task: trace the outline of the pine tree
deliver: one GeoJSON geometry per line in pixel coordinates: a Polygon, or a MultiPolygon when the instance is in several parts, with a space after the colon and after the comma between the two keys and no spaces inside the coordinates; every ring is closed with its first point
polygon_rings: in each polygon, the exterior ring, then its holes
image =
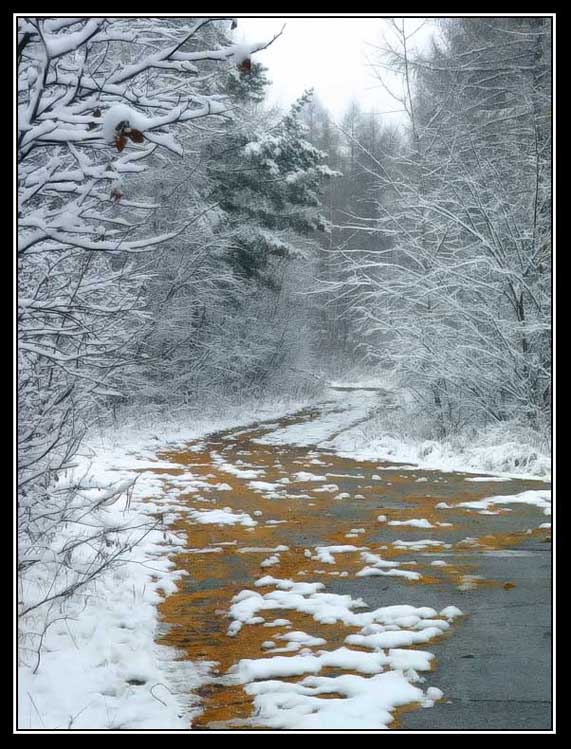
{"type": "Polygon", "coordinates": [[[276,289],[278,281],[272,269],[272,260],[304,256],[311,245],[313,233],[327,230],[327,223],[321,213],[320,195],[323,181],[334,173],[324,163],[326,155],[305,140],[306,130],[301,116],[304,105],[311,99],[311,92],[307,92],[291,107],[290,111],[273,126],[261,132],[257,119],[246,123],[243,128],[226,136],[221,151],[219,144],[212,144],[209,149],[210,163],[209,174],[213,184],[212,197],[217,200],[224,215],[223,228],[234,227],[234,236],[226,260],[238,276],[276,289]]]}

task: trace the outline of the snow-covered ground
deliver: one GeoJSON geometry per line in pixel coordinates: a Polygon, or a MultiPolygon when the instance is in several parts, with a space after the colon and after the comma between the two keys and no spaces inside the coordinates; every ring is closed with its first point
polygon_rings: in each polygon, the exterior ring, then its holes
{"type": "MultiPolygon", "coordinates": [[[[156,460],[157,450],[179,446],[213,431],[252,423],[252,404],[218,418],[163,423],[129,424],[93,433],[75,460],[77,468],[64,479],[68,484],[81,479],[82,485],[128,485],[139,473],[131,497],[124,493],[116,503],[101,508],[80,519],[86,536],[106,530],[111,554],[115,544],[130,539],[134,546],[122,552],[118,562],[92,582],[81,587],[65,605],[65,617],[60,611],[59,599],[29,612],[20,623],[17,722],[19,729],[143,729],[147,728],[186,729],[195,708],[188,700],[194,686],[204,682],[208,664],[175,663],[176,652],[156,644],[159,602],[175,589],[181,574],[169,559],[184,540],[164,530],[179,509],[176,484],[181,476],[153,475],[151,469],[173,466],[156,460]],[[184,683],[184,701],[173,691],[173,684],[184,683]],[[176,485],[166,494],[163,477],[176,485]],[[157,523],[157,513],[162,513],[162,521],[157,523]]],[[[43,559],[28,570],[19,592],[20,610],[56,591],[62,581],[55,577],[65,545],[78,537],[78,524],[60,530],[46,547],[43,559]]],[[[300,402],[285,402],[273,405],[262,404],[255,409],[255,421],[280,417],[306,406],[300,402]]],[[[236,507],[236,515],[229,509],[214,511],[223,516],[222,522],[256,523],[236,507]]],[[[73,551],[85,555],[84,567],[97,564],[89,556],[88,544],[73,551]]],[[[91,489],[82,492],[83,497],[103,498],[105,490],[91,489]]],[[[187,475],[181,485],[187,492],[192,490],[192,478],[187,475]]],[[[208,522],[207,514],[200,515],[201,522],[208,522]]],[[[82,562],[74,557],[75,566],[82,562]]]]}
{"type": "Polygon", "coordinates": [[[320,445],[342,430],[347,429],[366,418],[377,403],[378,397],[376,392],[362,391],[346,392],[330,389],[326,394],[329,402],[321,408],[321,413],[317,419],[285,427],[274,431],[258,440],[262,444],[320,445]]]}

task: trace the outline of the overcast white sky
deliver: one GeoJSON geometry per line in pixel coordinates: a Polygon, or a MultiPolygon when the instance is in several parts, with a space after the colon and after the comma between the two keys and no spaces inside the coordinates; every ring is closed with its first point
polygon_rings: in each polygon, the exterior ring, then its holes
{"type": "MultiPolygon", "coordinates": [[[[270,40],[286,24],[285,32],[269,48],[256,54],[254,59],[268,67],[273,84],[270,101],[286,106],[308,88],[314,87],[319,98],[335,117],[343,114],[352,99],[357,99],[365,111],[387,112],[398,108],[398,104],[387,94],[371,74],[370,64],[379,53],[369,45],[382,45],[383,34],[387,31],[387,20],[381,17],[371,18],[348,17],[340,18],[280,18],[252,18],[238,17],[238,27],[234,33],[236,41],[254,42],[270,40]]],[[[433,22],[427,21],[411,41],[422,46],[429,40],[434,30],[433,22]]],[[[422,19],[409,18],[406,22],[412,32],[422,24],[422,19]]],[[[394,87],[394,81],[386,80],[394,87]]]]}

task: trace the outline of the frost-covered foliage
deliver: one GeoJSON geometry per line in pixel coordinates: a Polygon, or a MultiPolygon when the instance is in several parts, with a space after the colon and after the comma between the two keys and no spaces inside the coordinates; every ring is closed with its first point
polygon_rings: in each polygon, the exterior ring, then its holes
{"type": "Polygon", "coordinates": [[[355,250],[372,249],[379,251],[389,246],[390,242],[376,232],[355,231],[353,224],[354,216],[374,219],[377,215],[376,202],[379,196],[375,174],[386,155],[395,153],[399,138],[394,128],[386,126],[376,112],[364,112],[357,101],[350,102],[340,122],[336,123],[320,102],[314,98],[303,111],[310,141],[328,154],[327,165],[343,177],[327,181],[323,201],[331,230],[322,237],[316,273],[320,281],[319,294],[314,297],[313,324],[318,334],[318,355],[323,371],[347,381],[349,372],[362,366],[367,340],[359,297],[352,282],[354,272],[347,262],[355,250]]]}
{"type": "Polygon", "coordinates": [[[19,151],[19,293],[21,441],[22,468],[26,482],[49,478],[65,461],[81,412],[105,393],[107,374],[126,364],[123,345],[141,320],[141,276],[133,271],[132,257],[177,234],[173,230],[151,236],[143,217],[153,206],[122,193],[124,176],[144,170],[144,162],[160,145],[178,151],[168,127],[223,111],[222,95],[206,95],[191,83],[201,60],[226,60],[232,48],[188,52],[209,20],[191,21],[185,26],[121,19],[21,19],[19,29],[19,151]],[[186,93],[172,76],[181,71],[188,82],[186,93]]]}
{"type": "MultiPolygon", "coordinates": [[[[83,585],[115,562],[128,541],[111,542],[104,526],[83,533],[84,517],[95,518],[94,511],[104,499],[89,482],[64,484],[85,429],[104,414],[110,400],[123,396],[128,380],[117,375],[141,367],[140,346],[151,323],[146,295],[150,268],[139,260],[182,233],[189,217],[173,219],[165,230],[156,232],[151,221],[158,207],[130,189],[130,180],[166,153],[182,156],[185,126],[222,116],[228,106],[224,83],[237,51],[225,36],[228,22],[222,19],[52,18],[19,18],[18,29],[18,335],[19,561],[22,620],[45,604],[46,627],[51,617],[65,614],[65,605],[83,585]],[[65,523],[68,530],[66,549],[53,548],[65,523]]],[[[105,502],[113,503],[128,487],[101,487],[105,502]]]]}
{"type": "Polygon", "coordinates": [[[308,97],[301,99],[286,116],[264,110],[258,103],[259,86],[266,81],[264,68],[254,65],[248,74],[241,73],[240,92],[235,92],[236,70],[231,70],[225,83],[232,118],[217,118],[215,126],[194,128],[184,140],[186,156],[179,160],[169,156],[165,163],[156,163],[142,179],[134,178],[130,184],[160,206],[153,216],[154,229],[162,234],[174,223],[186,223],[185,228],[152,255],[141,258],[140,270],[149,276],[145,296],[150,322],[136,349],[141,365],[116,375],[126,383],[121,389],[134,395],[124,402],[197,404],[217,398],[258,397],[272,389],[276,394],[314,385],[317,380],[304,374],[311,359],[311,331],[307,313],[307,295],[317,248],[318,227],[324,227],[319,200],[320,189],[329,171],[323,164],[325,155],[306,141],[299,115],[308,97]]]}
{"type": "MultiPolygon", "coordinates": [[[[219,393],[260,394],[276,370],[280,387],[287,381],[280,369],[289,371],[308,350],[293,333],[303,331],[302,305],[290,301],[304,286],[294,282],[293,266],[312,251],[310,233],[320,225],[318,192],[327,170],[322,166],[323,154],[304,140],[299,117],[304,98],[283,119],[259,107],[266,81],[265,70],[249,59],[259,46],[230,43],[228,19],[137,18],[20,18],[18,32],[18,134],[19,512],[20,568],[23,578],[40,563],[55,570],[51,543],[62,523],[72,524],[91,509],[83,483],[62,488],[61,481],[71,466],[86,430],[120,405],[211,400],[219,393]],[[238,259],[242,251],[253,253],[264,278],[238,259]],[[259,158],[245,147],[254,141],[263,153],[259,158]]],[[[87,552],[87,568],[99,570],[99,560],[109,560],[104,534],[96,533],[81,545],[87,552]]],[[[84,572],[73,567],[53,586],[59,604],[75,592],[84,572]]]]}
{"type": "MultiPolygon", "coordinates": [[[[548,429],[550,406],[550,269],[551,257],[550,150],[551,144],[550,21],[541,18],[511,19],[460,19],[443,22],[441,40],[423,57],[410,51],[412,28],[397,20],[393,24],[389,62],[402,73],[403,95],[398,95],[410,118],[407,136],[400,146],[373,159],[375,216],[372,220],[364,210],[350,222],[346,233],[368,238],[352,243],[352,253],[343,252],[344,278],[335,288],[352,298],[368,337],[368,349],[372,358],[399,369],[403,381],[434,418],[438,438],[473,423],[519,419],[536,429],[548,429]]],[[[355,142],[357,148],[371,156],[368,146],[355,142]]]]}

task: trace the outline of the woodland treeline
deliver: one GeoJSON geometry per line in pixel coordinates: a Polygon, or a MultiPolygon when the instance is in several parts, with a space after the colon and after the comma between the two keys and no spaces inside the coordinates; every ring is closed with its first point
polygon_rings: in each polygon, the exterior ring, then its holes
{"type": "MultiPolygon", "coordinates": [[[[442,438],[469,425],[515,421],[546,435],[550,429],[551,145],[551,20],[539,17],[440,19],[430,48],[415,52],[407,25],[397,19],[378,22],[389,32],[372,59],[379,85],[391,85],[401,117],[384,117],[349,101],[346,114],[338,123],[309,91],[284,113],[265,104],[269,72],[255,60],[258,48],[232,42],[235,18],[31,18],[18,23],[18,375],[19,521],[23,572],[39,558],[42,542],[61,522],[75,522],[85,507],[62,478],[91,427],[131,414],[161,413],[167,408],[252,400],[275,395],[316,393],[326,379],[360,367],[390,375],[413,395],[435,437],[442,438]]],[[[84,583],[70,561],[69,581],[57,595],[68,595],[84,583]]]]}

